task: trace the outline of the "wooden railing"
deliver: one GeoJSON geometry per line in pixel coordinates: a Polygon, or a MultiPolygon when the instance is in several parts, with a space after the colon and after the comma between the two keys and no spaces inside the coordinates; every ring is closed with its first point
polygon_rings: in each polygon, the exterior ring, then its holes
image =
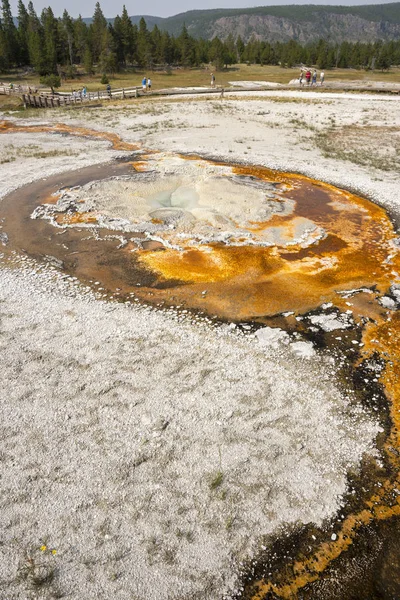
{"type": "Polygon", "coordinates": [[[9,84],[4,84],[0,83],[0,94],[5,95],[15,95],[19,96],[23,93],[27,93],[31,92],[37,93],[37,90],[35,86],[17,85],[10,88],[9,84]]]}
{"type": "Polygon", "coordinates": [[[142,88],[138,86],[127,88],[116,88],[109,91],[105,90],[99,90],[95,92],[86,92],[85,94],[81,91],[69,93],[70,92],[53,92],[41,90],[39,92],[35,87],[18,85],[11,88],[7,85],[0,85],[0,94],[18,96],[22,97],[23,101],[26,106],[49,108],[77,104],[89,101],[109,99],[121,99],[135,97],[142,94],[142,88]]]}
{"type": "Polygon", "coordinates": [[[119,99],[146,96],[157,96],[164,95],[168,96],[172,95],[199,94],[210,93],[223,95],[223,88],[210,88],[198,89],[194,91],[191,89],[166,89],[154,91],[143,91],[142,86],[128,88],[116,88],[109,91],[104,90],[82,94],[81,92],[69,93],[63,92],[52,94],[50,92],[30,93],[19,93],[23,100],[25,106],[40,108],[50,108],[64,106],[78,105],[88,101],[119,99]]]}
{"type": "Polygon", "coordinates": [[[72,103],[83,101],[92,100],[112,98],[116,99],[133,97],[137,97],[139,92],[143,88],[140,86],[133,86],[135,87],[123,88],[113,88],[109,91],[105,90],[99,90],[95,92],[91,92],[87,91],[85,95],[80,91],[69,93],[63,92],[55,93],[54,96],[57,97],[69,98],[72,103]]]}

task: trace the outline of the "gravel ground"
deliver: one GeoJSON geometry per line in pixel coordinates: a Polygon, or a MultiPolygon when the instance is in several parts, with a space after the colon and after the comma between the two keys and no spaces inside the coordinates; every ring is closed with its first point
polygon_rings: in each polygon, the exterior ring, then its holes
{"type": "MultiPolygon", "coordinates": [[[[357,466],[364,452],[374,453],[374,439],[380,427],[355,403],[350,390],[339,389],[336,377],[338,366],[328,354],[298,351],[299,338],[281,344],[273,336],[244,334],[235,329],[167,312],[103,302],[88,290],[49,267],[40,267],[23,256],[0,261],[1,425],[1,493],[0,597],[8,600],[43,597],[142,599],[219,599],[234,592],[240,563],[257,552],[271,533],[286,525],[311,522],[320,524],[334,515],[346,488],[346,471],[357,466]]],[[[110,106],[94,111],[40,113],[40,118],[119,132],[126,141],[141,141],[146,147],[204,154],[300,172],[361,191],[395,211],[399,188],[397,174],[322,156],[312,139],[328,127],[360,124],[367,113],[376,127],[396,126],[392,98],[327,94],[304,101],[295,92],[260,94],[249,100],[162,102],[110,106]]],[[[0,136],[1,157],[20,148],[14,163],[0,163],[0,196],[23,184],[56,172],[108,160],[123,153],[110,150],[105,142],[33,133],[0,136]],[[63,148],[66,154],[40,157],[27,156],[29,144],[47,151],[63,148]]]]}

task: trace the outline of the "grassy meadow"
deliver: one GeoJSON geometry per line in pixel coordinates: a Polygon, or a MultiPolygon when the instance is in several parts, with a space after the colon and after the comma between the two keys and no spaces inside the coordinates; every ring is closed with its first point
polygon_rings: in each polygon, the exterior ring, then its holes
{"type": "MultiPolygon", "coordinates": [[[[212,67],[192,69],[185,69],[181,68],[175,69],[168,73],[164,71],[139,70],[132,72],[119,73],[109,77],[110,83],[113,88],[127,88],[141,85],[142,76],[151,77],[153,90],[176,87],[209,86],[211,72],[215,73],[217,86],[228,86],[229,82],[242,81],[265,81],[286,84],[291,80],[299,76],[299,68],[283,68],[279,66],[265,65],[267,66],[241,64],[232,66],[223,71],[215,71],[212,67]]],[[[353,81],[379,81],[396,83],[400,82],[400,68],[393,68],[387,72],[350,69],[337,69],[325,70],[325,82],[336,81],[348,82],[353,81]]],[[[105,86],[101,84],[101,74],[89,77],[82,75],[73,79],[63,80],[60,91],[70,91],[86,86],[89,91],[105,90],[105,86]]],[[[28,85],[40,87],[39,77],[32,74],[26,76],[20,73],[15,72],[11,74],[0,74],[0,82],[28,85]]]]}

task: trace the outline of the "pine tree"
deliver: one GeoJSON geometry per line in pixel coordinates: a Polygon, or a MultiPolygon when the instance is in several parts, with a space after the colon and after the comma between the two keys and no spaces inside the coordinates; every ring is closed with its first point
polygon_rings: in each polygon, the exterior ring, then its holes
{"type": "Polygon", "coordinates": [[[133,63],[137,63],[137,53],[138,33],[138,26],[135,24],[133,24],[132,29],[132,61],[133,63]]]}
{"type": "Polygon", "coordinates": [[[40,79],[40,83],[41,83],[51,88],[52,93],[54,94],[54,88],[57,88],[61,86],[61,81],[60,76],[59,76],[55,74],[50,74],[48,75],[42,76],[40,79]]]}
{"type": "Polygon", "coordinates": [[[195,57],[194,40],[189,35],[185,24],[183,24],[182,29],[180,35],[177,39],[177,43],[179,47],[180,53],[180,61],[182,65],[187,66],[193,66],[195,63],[195,57]]]}
{"type": "Polygon", "coordinates": [[[98,1],[95,6],[95,10],[92,22],[90,26],[91,42],[91,46],[92,54],[94,62],[98,61],[102,53],[107,50],[108,33],[107,30],[107,21],[104,16],[98,1]]]}
{"type": "Polygon", "coordinates": [[[0,71],[2,72],[6,71],[6,56],[5,43],[4,34],[1,22],[1,19],[0,22],[0,71]]]}
{"type": "MultiPolygon", "coordinates": [[[[308,58],[307,62],[308,66],[314,65],[317,64],[319,50],[319,46],[317,45],[310,44],[307,49],[308,51],[308,58]]],[[[322,48],[325,43],[322,39],[321,39],[318,43],[322,42],[322,48]]]]}
{"type": "Polygon", "coordinates": [[[124,4],[121,17],[121,39],[123,50],[124,60],[125,64],[133,61],[134,53],[134,33],[132,23],[127,11],[127,10],[124,4]]]}
{"type": "Polygon", "coordinates": [[[327,58],[327,63],[326,67],[329,68],[333,68],[336,64],[336,51],[335,47],[330,47],[328,51],[327,58]]]}
{"type": "Polygon", "coordinates": [[[154,61],[158,64],[164,63],[163,62],[161,38],[161,33],[157,25],[155,25],[150,35],[152,49],[152,53],[154,61]]]}
{"type": "MultiPolygon", "coordinates": [[[[74,32],[74,45],[76,54],[76,58],[77,62],[83,62],[85,53],[88,46],[88,28],[82,19],[81,15],[79,15],[78,19],[74,20],[73,24],[74,32]]],[[[93,60],[92,62],[92,68],[93,66],[93,60]]]]}
{"type": "Polygon", "coordinates": [[[392,64],[398,66],[400,65],[400,41],[396,41],[394,45],[393,51],[392,64]]]}
{"type": "Polygon", "coordinates": [[[32,1],[28,2],[28,40],[29,62],[38,73],[42,75],[46,74],[44,47],[44,38],[42,25],[35,12],[32,1]]]}
{"type": "Polygon", "coordinates": [[[225,64],[234,64],[237,60],[236,46],[234,37],[232,33],[229,33],[229,34],[224,43],[226,55],[226,58],[228,62],[225,64]]]}
{"type": "Polygon", "coordinates": [[[113,28],[111,24],[109,24],[103,36],[103,49],[100,56],[98,61],[99,69],[103,74],[108,73],[114,74],[118,69],[118,60],[116,52],[115,33],[113,28]]]}
{"type": "Polygon", "coordinates": [[[362,68],[367,69],[368,69],[370,60],[371,50],[371,44],[362,44],[360,48],[360,64],[362,68]]]}
{"type": "Polygon", "coordinates": [[[225,49],[223,44],[219,38],[215,37],[212,41],[209,57],[215,66],[216,70],[223,70],[225,63],[225,49]]]}
{"type": "Polygon", "coordinates": [[[328,51],[329,49],[327,44],[324,40],[320,40],[317,47],[317,56],[316,63],[318,68],[321,69],[326,69],[328,66],[328,51]]]}
{"type": "Polygon", "coordinates": [[[28,37],[28,31],[29,17],[28,12],[22,0],[18,0],[18,23],[17,36],[19,51],[19,65],[29,65],[28,37]]]}
{"type": "Polygon", "coordinates": [[[149,34],[146,23],[143,17],[140,19],[139,26],[137,44],[137,57],[139,66],[144,67],[149,66],[152,60],[150,39],[149,38],[149,34]]]}
{"type": "Polygon", "coordinates": [[[340,46],[339,55],[337,66],[341,68],[347,68],[349,67],[350,59],[351,45],[347,42],[343,42],[340,46]]]}
{"type": "Polygon", "coordinates": [[[204,63],[209,63],[209,53],[211,45],[211,42],[200,38],[200,39],[196,41],[196,50],[195,48],[196,56],[196,64],[200,65],[204,63]]]}
{"type": "Polygon", "coordinates": [[[289,68],[293,67],[298,61],[298,57],[299,51],[297,43],[295,40],[291,40],[283,45],[282,49],[281,60],[281,66],[285,66],[289,68]]]}
{"type": "Polygon", "coordinates": [[[271,60],[273,55],[272,53],[272,49],[271,45],[267,42],[263,43],[265,44],[262,44],[260,55],[260,64],[264,65],[265,64],[271,64],[271,60]]]}
{"type": "Polygon", "coordinates": [[[240,35],[239,35],[236,41],[237,58],[239,63],[243,62],[242,61],[242,58],[245,47],[245,46],[242,39],[240,35]]]}
{"type": "Polygon", "coordinates": [[[17,64],[19,56],[17,32],[13,19],[9,0],[2,0],[2,36],[4,47],[3,49],[4,55],[5,66],[7,69],[17,64]]]}
{"type": "Polygon", "coordinates": [[[161,33],[160,46],[160,62],[167,65],[171,64],[174,60],[174,52],[173,43],[170,35],[165,31],[161,33]]]}
{"type": "Polygon", "coordinates": [[[125,55],[122,38],[123,38],[121,16],[117,15],[114,20],[112,32],[113,38],[113,44],[117,59],[119,65],[125,64],[125,55]]]}
{"type": "Polygon", "coordinates": [[[88,75],[92,75],[93,71],[93,63],[92,54],[89,46],[87,46],[84,52],[83,62],[84,64],[85,71],[88,75]]]}
{"type": "Polygon", "coordinates": [[[243,61],[251,63],[251,64],[260,63],[260,58],[261,45],[260,44],[253,34],[247,45],[246,44],[243,54],[243,58],[242,56],[243,61]]]}
{"type": "Polygon", "coordinates": [[[58,52],[58,30],[57,21],[54,16],[52,9],[50,7],[43,10],[41,16],[41,20],[43,27],[44,51],[44,66],[45,74],[57,74],[58,52]]]}
{"type": "Polygon", "coordinates": [[[74,25],[73,20],[68,13],[67,10],[64,10],[62,18],[62,30],[64,34],[67,47],[68,60],[71,68],[73,67],[74,61],[74,25]]]}
{"type": "Polygon", "coordinates": [[[383,70],[381,71],[388,70],[391,66],[391,62],[389,53],[389,49],[387,43],[380,48],[380,50],[378,56],[377,55],[376,66],[377,68],[383,70]]]}

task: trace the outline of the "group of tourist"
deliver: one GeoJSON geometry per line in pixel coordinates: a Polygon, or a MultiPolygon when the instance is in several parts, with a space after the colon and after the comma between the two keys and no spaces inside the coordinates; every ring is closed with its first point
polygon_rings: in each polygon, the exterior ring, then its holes
{"type": "Polygon", "coordinates": [[[144,76],[142,82],[142,88],[143,92],[151,91],[152,86],[152,82],[151,79],[144,76]]]}
{"type": "Polygon", "coordinates": [[[83,99],[86,98],[87,94],[87,89],[85,85],[83,88],[79,90],[75,90],[75,88],[72,92],[72,97],[76,99],[77,98],[83,99]]]}
{"type": "Polygon", "coordinates": [[[26,92],[30,94],[36,94],[38,90],[36,86],[32,87],[24,85],[18,84],[14,85],[14,83],[6,83],[0,82],[0,87],[8,88],[11,92],[21,93],[26,92]]]}
{"type": "MultiPolygon", "coordinates": [[[[317,71],[315,68],[312,73],[310,69],[301,69],[299,81],[301,87],[305,81],[306,85],[317,86],[317,71]]],[[[319,81],[321,86],[323,85],[325,76],[323,71],[320,72],[319,81]]]]}

